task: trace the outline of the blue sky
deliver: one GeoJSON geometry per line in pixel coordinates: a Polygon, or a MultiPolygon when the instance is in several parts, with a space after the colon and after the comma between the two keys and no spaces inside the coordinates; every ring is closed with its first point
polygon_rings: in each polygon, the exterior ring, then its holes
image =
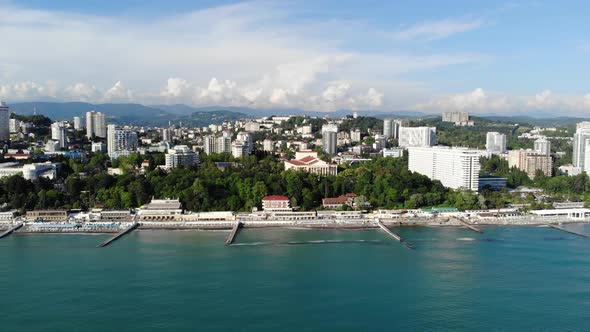
{"type": "Polygon", "coordinates": [[[547,112],[582,115],[590,111],[590,87],[587,82],[590,71],[590,24],[587,17],[590,7],[585,1],[295,1],[130,1],[0,0],[0,14],[7,19],[0,20],[0,38],[7,49],[0,52],[0,98],[10,101],[29,100],[48,98],[97,102],[184,103],[195,105],[234,105],[270,108],[292,107],[330,111],[338,109],[415,110],[434,112],[445,110],[465,110],[477,113],[524,113],[547,112]]]}

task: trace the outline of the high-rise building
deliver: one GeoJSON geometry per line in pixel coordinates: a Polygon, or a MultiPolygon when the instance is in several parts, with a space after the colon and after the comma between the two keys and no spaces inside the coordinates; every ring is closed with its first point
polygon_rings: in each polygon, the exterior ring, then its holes
{"type": "Polygon", "coordinates": [[[443,112],[442,117],[442,121],[445,122],[460,123],[464,123],[469,122],[469,113],[467,112],[443,112]]]}
{"type": "Polygon", "coordinates": [[[384,135],[386,139],[398,139],[399,137],[399,133],[401,125],[401,121],[399,120],[390,119],[386,119],[384,120],[384,124],[383,135],[384,135]]]}
{"type": "Polygon", "coordinates": [[[247,155],[251,154],[253,150],[254,147],[252,135],[250,132],[241,132],[237,134],[236,141],[242,143],[244,146],[246,156],[247,155]]]}
{"type": "Polygon", "coordinates": [[[436,145],[436,127],[401,127],[400,130],[399,142],[399,146],[403,148],[416,147],[427,147],[436,145]]]}
{"type": "Polygon", "coordinates": [[[54,122],[51,126],[51,139],[56,141],[59,142],[59,148],[65,149],[67,146],[67,134],[66,127],[64,122],[54,122]]]}
{"type": "Polygon", "coordinates": [[[84,128],[84,123],[82,121],[81,117],[76,116],[76,117],[73,118],[74,128],[74,130],[80,130],[84,128]]]}
{"type": "Polygon", "coordinates": [[[174,128],[170,127],[171,128],[166,128],[162,129],[162,141],[165,142],[172,142],[174,134],[174,128]]]}
{"type": "Polygon", "coordinates": [[[128,153],[137,150],[138,142],[138,137],[136,132],[131,130],[123,129],[111,124],[112,125],[108,125],[107,142],[107,148],[108,154],[111,158],[115,158],[119,155],[127,154],[128,153]]]}
{"type": "Polygon", "coordinates": [[[478,191],[479,187],[479,180],[480,164],[479,160],[482,155],[481,151],[473,149],[456,148],[442,147],[439,146],[435,147],[412,147],[408,148],[409,160],[409,170],[426,176],[433,180],[438,180],[446,187],[456,189],[464,189],[474,191],[478,191]]]}
{"type": "Polygon", "coordinates": [[[0,141],[8,141],[10,138],[10,111],[8,106],[5,102],[1,101],[0,102],[0,141]]]}
{"type": "Polygon", "coordinates": [[[551,154],[551,142],[545,138],[538,138],[534,143],[534,149],[536,153],[546,156],[550,156],[551,154]]]}
{"type": "Polygon", "coordinates": [[[94,111],[86,112],[86,118],[87,138],[91,138],[94,136],[104,138],[107,136],[106,119],[104,113],[94,111]]]}
{"type": "Polygon", "coordinates": [[[247,156],[248,154],[247,149],[248,151],[247,143],[240,141],[237,140],[232,143],[231,150],[232,156],[235,158],[242,158],[247,156]]]}
{"type": "Polygon", "coordinates": [[[225,134],[221,136],[209,135],[203,137],[203,149],[205,154],[209,155],[215,153],[231,153],[231,136],[225,134]]]}
{"type": "Polygon", "coordinates": [[[509,151],[508,156],[508,163],[510,168],[514,167],[527,173],[528,177],[532,179],[536,176],[537,171],[541,171],[545,176],[552,176],[552,160],[550,156],[540,154],[535,151],[531,150],[524,150],[513,150],[509,151]]]}
{"type": "Polygon", "coordinates": [[[506,135],[501,133],[495,132],[488,132],[486,138],[486,148],[487,152],[494,154],[502,154],[506,152],[506,135]]]}
{"type": "Polygon", "coordinates": [[[361,140],[361,131],[358,129],[353,129],[355,130],[351,130],[350,135],[352,143],[353,142],[360,142],[361,140]]]}
{"type": "Polygon", "coordinates": [[[338,142],[337,138],[338,126],[335,124],[326,124],[322,126],[322,148],[325,153],[330,154],[336,154],[337,150],[337,142],[338,142]]]}
{"type": "Polygon", "coordinates": [[[195,152],[191,150],[188,146],[184,145],[178,145],[168,150],[168,152],[165,156],[165,164],[166,168],[184,167],[188,167],[199,164],[199,155],[195,152]]]}
{"type": "Polygon", "coordinates": [[[583,171],[589,171],[585,164],[586,156],[585,158],[586,147],[590,145],[590,122],[585,121],[577,124],[576,128],[576,132],[573,138],[573,153],[572,157],[573,165],[583,171]]]}

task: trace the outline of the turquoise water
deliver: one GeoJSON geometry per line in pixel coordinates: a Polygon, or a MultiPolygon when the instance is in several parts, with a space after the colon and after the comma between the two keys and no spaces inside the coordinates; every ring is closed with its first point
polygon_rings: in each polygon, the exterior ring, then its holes
{"type": "MultiPolygon", "coordinates": [[[[137,231],[106,248],[95,248],[107,235],[12,235],[0,241],[0,311],[2,315],[2,331],[363,331],[428,330],[590,330],[590,240],[547,228],[521,227],[487,227],[482,235],[464,229],[410,228],[395,229],[417,249],[409,250],[377,230],[349,231],[305,230],[242,230],[234,247],[223,246],[227,232],[176,231],[137,231]],[[342,241],[329,243],[308,243],[317,240],[342,241]]],[[[566,226],[590,234],[590,225],[566,226]]]]}

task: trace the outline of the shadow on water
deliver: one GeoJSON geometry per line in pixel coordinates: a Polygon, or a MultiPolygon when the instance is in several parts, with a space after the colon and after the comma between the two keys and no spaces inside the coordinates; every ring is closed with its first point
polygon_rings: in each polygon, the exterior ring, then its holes
{"type": "MultiPolygon", "coordinates": [[[[307,245],[313,245],[336,244],[358,244],[381,245],[385,245],[389,246],[395,244],[395,243],[389,241],[377,240],[312,240],[308,241],[301,241],[279,242],[261,242],[239,243],[235,243],[230,246],[284,246],[307,245]]],[[[401,243],[409,249],[415,249],[411,243],[405,241],[401,243]]]]}

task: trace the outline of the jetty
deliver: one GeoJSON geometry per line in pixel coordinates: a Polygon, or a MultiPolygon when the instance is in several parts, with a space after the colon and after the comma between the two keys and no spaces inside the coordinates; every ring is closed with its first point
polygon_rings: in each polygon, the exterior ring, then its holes
{"type": "Polygon", "coordinates": [[[464,219],[462,218],[455,217],[454,219],[458,220],[462,225],[471,230],[478,233],[483,234],[484,232],[478,228],[474,226],[464,219]]]}
{"type": "Polygon", "coordinates": [[[139,227],[139,223],[135,221],[130,225],[130,226],[118,233],[114,236],[110,238],[98,245],[98,247],[105,247],[127,234],[128,234],[134,230],[138,227],[139,227]]]}
{"type": "Polygon", "coordinates": [[[582,237],[586,238],[590,238],[590,235],[566,229],[557,225],[553,224],[547,224],[549,227],[565,232],[582,237]]]}
{"type": "Polygon", "coordinates": [[[410,249],[414,249],[412,245],[410,243],[406,242],[404,238],[397,234],[392,231],[382,223],[379,219],[375,219],[375,223],[387,234],[406,246],[406,247],[410,249]]]}
{"type": "Polygon", "coordinates": [[[15,226],[7,230],[1,234],[0,235],[0,239],[8,236],[11,234],[24,226],[24,223],[20,223],[15,226]]]}
{"type": "Polygon", "coordinates": [[[242,228],[243,224],[242,222],[238,221],[236,222],[235,222],[230,233],[227,238],[225,244],[227,245],[231,245],[235,240],[240,229],[242,228]]]}

